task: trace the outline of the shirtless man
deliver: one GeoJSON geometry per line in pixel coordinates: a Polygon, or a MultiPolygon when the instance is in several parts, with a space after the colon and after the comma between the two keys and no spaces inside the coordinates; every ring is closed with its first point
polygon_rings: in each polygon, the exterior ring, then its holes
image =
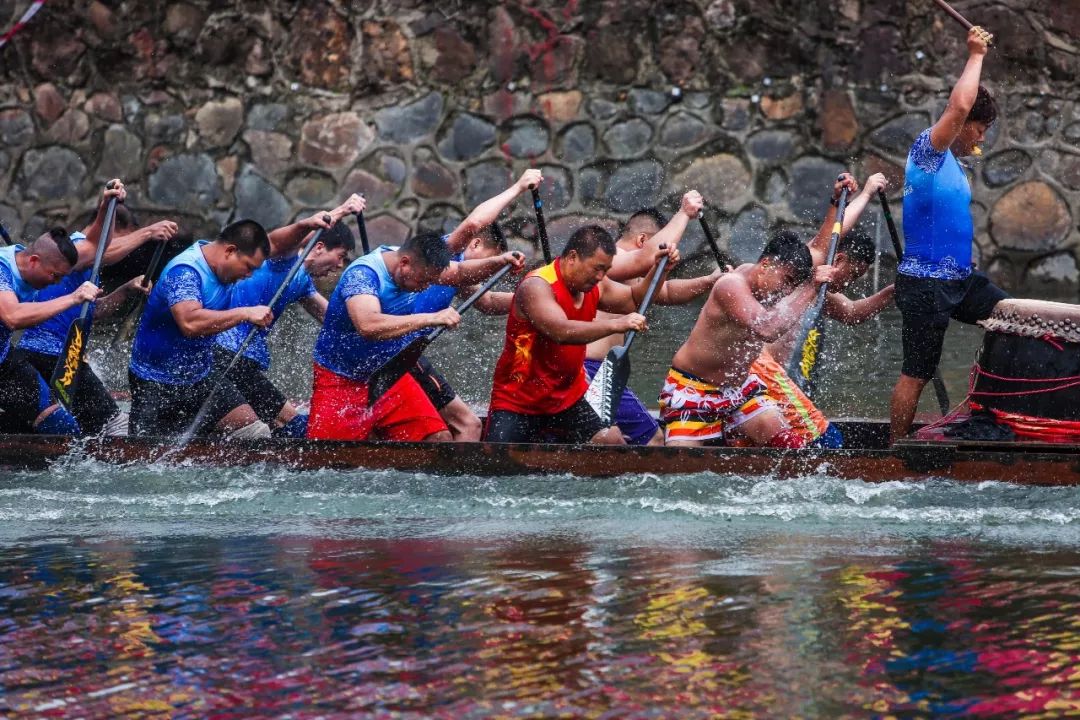
{"type": "Polygon", "coordinates": [[[782,233],[770,240],[757,264],[745,264],[717,280],[688,338],[674,357],[660,397],[661,417],[665,424],[666,443],[672,445],[695,445],[738,435],[759,446],[802,448],[806,439],[788,429],[775,403],[768,397],[763,381],[747,370],[766,344],[778,339],[794,326],[814,299],[819,285],[834,279],[835,269],[827,264],[814,269],[810,252],[794,233],[782,233]]]}
{"type": "MultiPolygon", "coordinates": [[[[697,191],[689,191],[683,196],[679,210],[668,223],[656,208],[643,209],[632,215],[624,225],[616,244],[616,254],[607,277],[617,282],[632,284],[640,282],[652,268],[657,249],[662,245],[677,246],[690,222],[698,217],[703,207],[702,197],[697,191]]],[[[625,388],[615,414],[615,422],[629,445],[663,445],[663,435],[658,424],[646,407],[630,388],[625,388]]],[[[713,274],[697,278],[669,280],[664,283],[657,296],[657,303],[671,305],[687,303],[708,292],[724,270],[718,269],[713,274]]],[[[592,342],[587,346],[585,366],[587,377],[591,381],[602,364],[609,350],[624,343],[624,334],[613,334],[592,342]]],[[[597,319],[611,319],[617,316],[598,310],[597,319]]]]}

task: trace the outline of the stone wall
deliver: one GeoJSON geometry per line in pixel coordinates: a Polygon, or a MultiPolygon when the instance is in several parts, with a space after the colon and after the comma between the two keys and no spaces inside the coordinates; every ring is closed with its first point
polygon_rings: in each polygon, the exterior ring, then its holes
{"type": "MultiPolygon", "coordinates": [[[[233,211],[273,226],[359,190],[370,198],[369,229],[374,241],[398,242],[415,227],[446,227],[531,164],[543,168],[550,231],[557,246],[585,218],[617,218],[646,203],[669,203],[688,186],[703,191],[722,242],[737,256],[750,259],[777,226],[811,227],[823,212],[829,185],[840,169],[886,173],[899,187],[906,148],[938,114],[965,59],[964,32],[926,0],[651,0],[528,0],[507,4],[480,1],[192,2],[55,0],[0,56],[0,216],[18,235],[31,235],[50,222],[79,222],[103,179],[121,175],[132,190],[131,204],[147,217],[176,216],[196,235],[214,231],[233,211]]],[[[1080,67],[1080,0],[956,1],[957,7],[999,34],[985,73],[1005,112],[973,173],[980,262],[1009,287],[1039,294],[1076,294],[1080,199],[1080,114],[1072,82],[1080,67]]],[[[531,238],[528,203],[520,202],[508,226],[531,238]]],[[[0,0],[0,19],[15,18],[27,3],[0,0]]]]}

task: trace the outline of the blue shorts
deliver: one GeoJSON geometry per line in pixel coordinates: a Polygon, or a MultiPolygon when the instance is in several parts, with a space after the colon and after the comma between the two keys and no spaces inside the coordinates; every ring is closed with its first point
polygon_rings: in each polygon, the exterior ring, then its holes
{"type": "Polygon", "coordinates": [[[839,449],[843,447],[844,439],[841,430],[834,424],[830,423],[825,431],[816,439],[807,446],[813,448],[832,449],[839,449]]]}
{"type": "MultiPolygon", "coordinates": [[[[623,392],[615,416],[615,422],[629,445],[645,445],[649,442],[659,429],[659,425],[644,405],[630,389],[626,388],[623,392]]],[[[587,377],[591,381],[604,361],[586,359],[584,365],[587,377]]]]}

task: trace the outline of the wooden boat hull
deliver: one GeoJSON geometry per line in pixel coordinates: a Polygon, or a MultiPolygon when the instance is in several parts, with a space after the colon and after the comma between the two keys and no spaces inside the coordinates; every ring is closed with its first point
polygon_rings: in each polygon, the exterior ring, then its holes
{"type": "Polygon", "coordinates": [[[847,427],[848,436],[863,439],[859,449],[791,451],[751,448],[610,447],[538,444],[333,442],[280,439],[229,442],[197,439],[178,450],[171,439],[128,437],[78,440],[56,436],[0,435],[0,468],[43,469],[55,462],[85,459],[128,465],[160,463],[230,467],[266,464],[301,470],[392,470],[449,475],[462,474],[493,476],[567,474],[583,477],[605,477],[632,474],[681,475],[707,472],[745,476],[767,475],[788,478],[819,474],[873,482],[943,478],[967,482],[997,481],[1046,486],[1080,484],[1080,448],[1032,443],[946,443],[909,441],[887,449],[883,440],[884,427],[870,422],[847,427]]]}

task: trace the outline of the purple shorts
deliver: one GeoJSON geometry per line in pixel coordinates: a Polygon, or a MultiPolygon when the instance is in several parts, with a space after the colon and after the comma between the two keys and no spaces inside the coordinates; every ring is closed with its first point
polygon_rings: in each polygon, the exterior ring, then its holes
{"type": "MultiPolygon", "coordinates": [[[[643,404],[630,389],[626,388],[623,392],[615,416],[615,422],[629,445],[646,445],[659,429],[659,425],[643,404]]],[[[586,359],[584,365],[587,376],[590,381],[601,366],[603,361],[586,359]]]]}

